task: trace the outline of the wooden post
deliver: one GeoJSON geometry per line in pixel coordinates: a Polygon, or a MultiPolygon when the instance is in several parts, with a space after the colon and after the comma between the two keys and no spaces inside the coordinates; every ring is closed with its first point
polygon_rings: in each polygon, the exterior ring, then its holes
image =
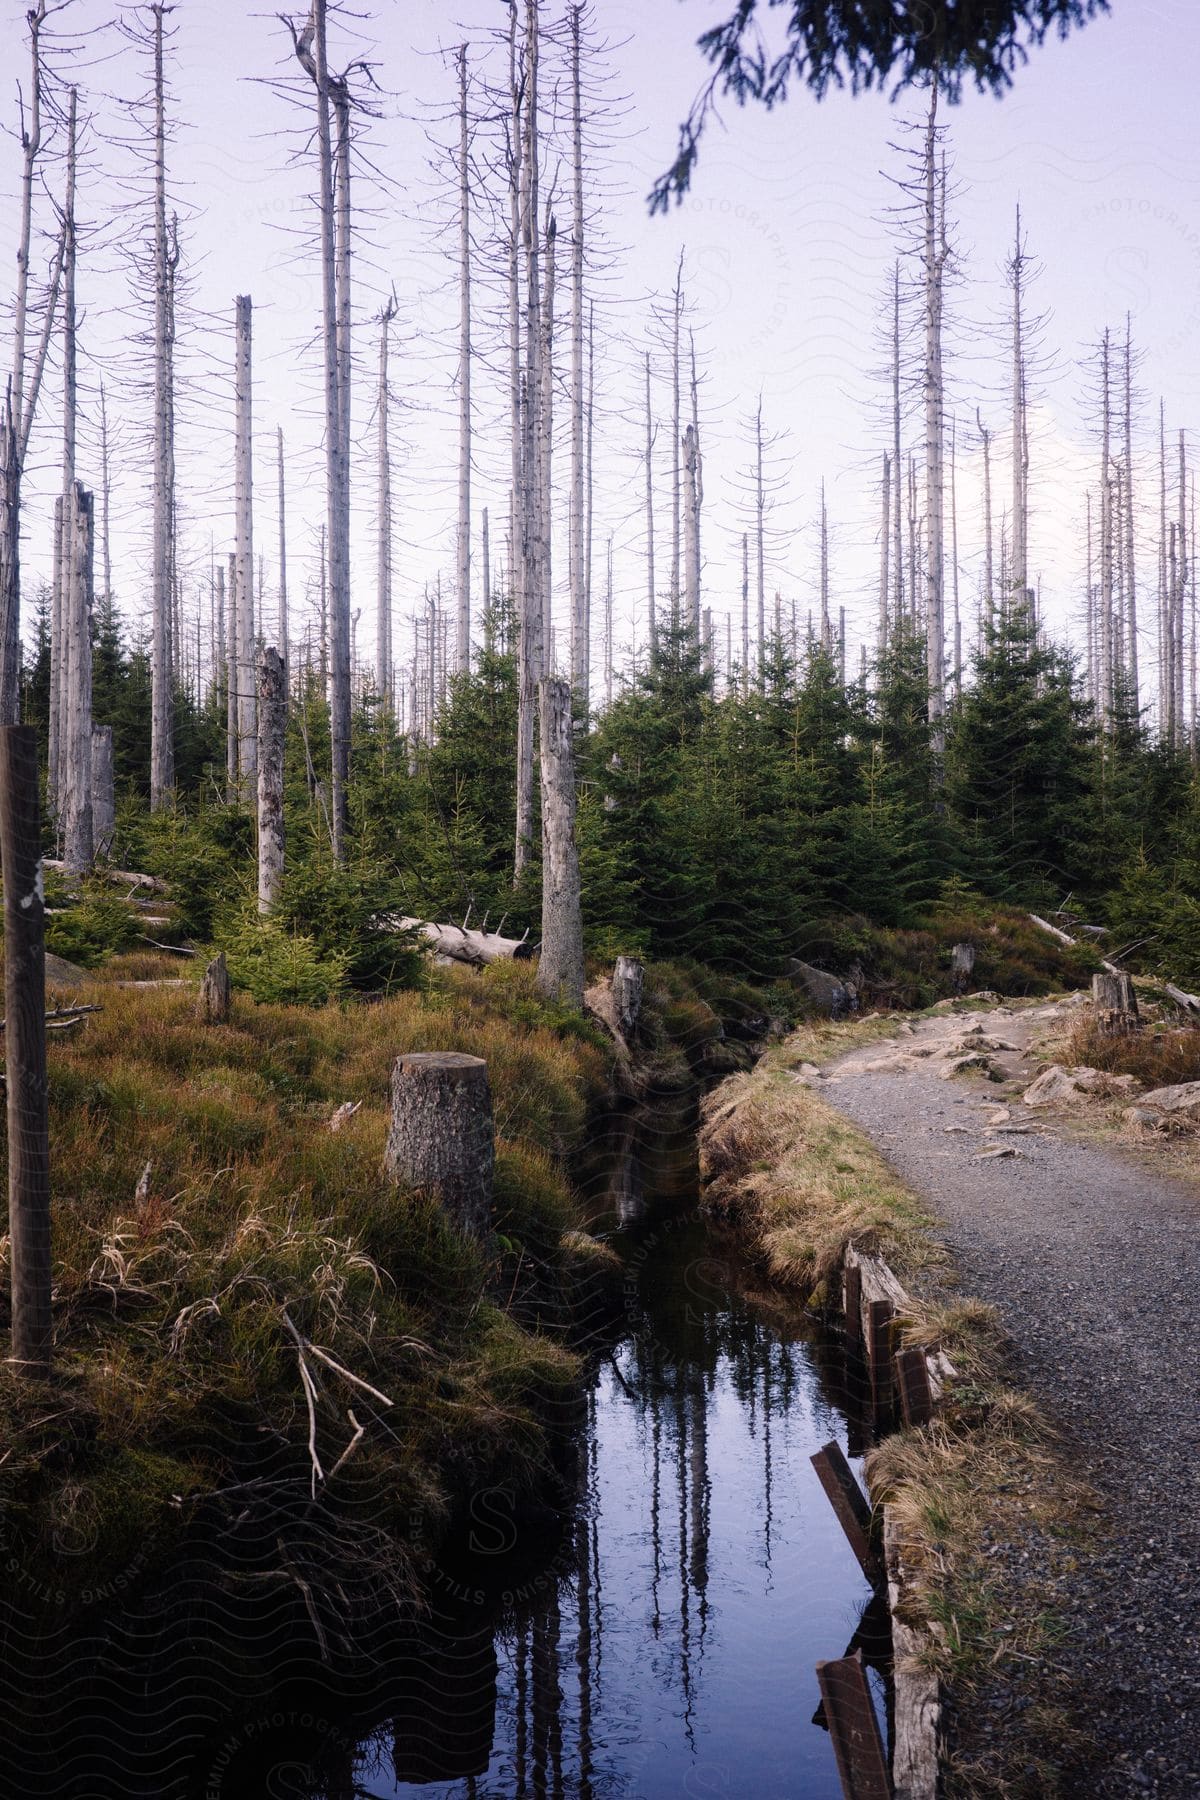
{"type": "Polygon", "coordinates": [[[893,1304],[887,1298],[870,1301],[868,1319],[867,1350],[873,1408],[877,1415],[892,1406],[894,1392],[891,1346],[891,1335],[895,1312],[893,1304]]]}
{"type": "Polygon", "coordinates": [[[269,913],[279,901],[285,861],[285,832],[283,807],[286,704],[285,667],[279,651],[269,646],[260,653],[257,684],[258,761],[257,776],[258,832],[258,909],[261,915],[269,913]]]}
{"type": "Polygon", "coordinates": [[[551,676],[540,683],[540,744],[543,840],[542,944],[536,984],[541,995],[583,1010],[584,967],[579,866],[575,827],[576,800],[570,683],[551,676]]]}
{"type": "Polygon", "coordinates": [[[221,953],[207,965],[202,982],[196,1009],[197,1018],[204,1024],[221,1024],[228,1020],[231,1002],[231,985],[226,963],[225,952],[221,953]]]}
{"type": "Polygon", "coordinates": [[[933,1415],[933,1398],[925,1352],[917,1345],[896,1350],[895,1361],[903,1418],[906,1425],[916,1427],[925,1424],[933,1415]]]}
{"type": "Polygon", "coordinates": [[[1137,1001],[1132,981],[1127,973],[1096,973],[1092,978],[1092,997],[1098,1029],[1105,1035],[1117,1035],[1136,1030],[1139,1024],[1137,1001]]]}
{"type": "Polygon", "coordinates": [[[494,1168],[494,1130],[492,1102],[485,1060],[456,1052],[408,1053],[397,1058],[392,1074],[391,1121],[383,1165],[388,1176],[410,1187],[436,1195],[456,1227],[484,1241],[490,1235],[494,1168]]]}
{"type": "Polygon", "coordinates": [[[960,943],[953,946],[951,954],[951,972],[956,993],[961,993],[965,991],[973,971],[976,954],[974,946],[968,943],[960,943]]]}
{"type": "Polygon", "coordinates": [[[868,1579],[877,1585],[883,1578],[882,1563],[871,1541],[872,1523],[871,1508],[838,1444],[832,1440],[811,1456],[811,1461],[827,1497],[854,1553],[868,1579]]]}
{"type": "Polygon", "coordinates": [[[6,1018],[4,1040],[7,1094],[8,1188],[12,1309],[11,1360],[31,1376],[49,1373],[52,1333],[51,1300],[52,1281],[45,1012],[44,911],[40,850],[39,777],[35,728],[18,725],[0,729],[0,863],[4,886],[6,1018]]]}
{"type": "Polygon", "coordinates": [[[93,726],[91,734],[91,774],[93,829],[95,854],[99,857],[106,857],[111,854],[115,838],[115,786],[113,732],[112,726],[93,726]]]}
{"type": "Polygon", "coordinates": [[[861,1357],[863,1348],[862,1313],[862,1275],[861,1268],[857,1261],[847,1261],[844,1268],[844,1305],[846,1345],[861,1357]]]}
{"type": "Polygon", "coordinates": [[[848,1657],[817,1663],[816,1669],[827,1723],[832,1740],[845,1800],[892,1800],[892,1785],[877,1719],[860,1651],[848,1657]]]}

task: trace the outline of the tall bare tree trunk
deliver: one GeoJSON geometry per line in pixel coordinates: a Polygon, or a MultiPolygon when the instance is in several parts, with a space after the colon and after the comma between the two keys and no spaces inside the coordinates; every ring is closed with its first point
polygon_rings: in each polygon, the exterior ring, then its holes
{"type": "Polygon", "coordinates": [[[228,799],[232,802],[237,799],[239,778],[238,659],[238,575],[236,554],[230,553],[228,557],[226,640],[226,787],[228,799]]]}
{"type": "Polygon", "coordinates": [[[824,479],[821,484],[819,535],[820,541],[819,590],[822,646],[827,652],[831,647],[832,638],[830,610],[829,554],[828,527],[824,479]]]}
{"type": "Polygon", "coordinates": [[[1026,259],[1021,234],[1020,207],[1017,203],[1014,248],[1008,269],[1012,295],[1012,502],[1011,547],[1012,580],[1017,601],[1024,602],[1028,583],[1028,446],[1026,404],[1026,373],[1024,343],[1024,280],[1026,259]]]}
{"type": "Polygon", "coordinates": [[[252,306],[250,296],[236,297],[235,397],[235,541],[237,646],[237,718],[239,790],[243,805],[252,806],[256,787],[257,743],[255,668],[252,440],[252,306]]]}
{"type": "Polygon", "coordinates": [[[471,459],[472,455],[471,336],[471,241],[468,116],[467,105],[467,45],[461,45],[457,53],[459,96],[459,367],[458,371],[459,415],[458,517],[456,551],[457,599],[456,666],[461,673],[470,668],[471,592],[471,459]]]}
{"type": "Polygon", "coordinates": [[[651,394],[651,360],[648,351],[645,358],[645,503],[647,550],[647,597],[649,642],[652,655],[657,647],[657,629],[652,452],[654,441],[651,394]]]}
{"type": "Polygon", "coordinates": [[[1100,708],[1102,724],[1107,731],[1112,724],[1114,659],[1113,608],[1113,519],[1112,494],[1110,345],[1108,329],[1103,336],[1101,363],[1102,448],[1101,463],[1099,542],[1100,566],[1100,607],[1099,630],[1100,662],[1100,708]]]}
{"type": "Polygon", "coordinates": [[[93,496],[77,480],[72,487],[69,506],[70,522],[65,534],[71,546],[69,575],[64,594],[64,706],[61,733],[61,795],[64,832],[64,861],[69,874],[80,874],[90,869],[94,858],[91,755],[92,711],[91,623],[93,572],[93,496]]]}
{"type": "Polygon", "coordinates": [[[21,494],[25,462],[57,307],[66,237],[61,229],[48,285],[39,342],[29,355],[29,280],[34,188],[41,145],[42,64],[40,34],[46,15],[46,0],[39,0],[26,13],[30,36],[31,74],[28,115],[22,119],[22,170],[20,188],[16,282],[12,310],[12,370],[0,410],[0,725],[16,724],[19,713],[20,653],[20,540],[21,494]]]}
{"type": "Polygon", "coordinates": [[[760,390],[756,412],[755,429],[756,464],[755,469],[756,551],[757,587],[757,652],[758,668],[762,669],[765,653],[765,500],[762,419],[762,396],[760,390]]]}
{"type": "Polygon", "coordinates": [[[960,604],[956,491],[956,420],[951,420],[949,493],[951,532],[952,619],[954,652],[953,681],[956,698],[961,698],[963,659],[963,646],[960,604]]]}
{"type": "Polygon", "coordinates": [[[1178,564],[1175,594],[1172,662],[1174,677],[1173,717],[1175,724],[1175,742],[1177,747],[1183,747],[1187,738],[1187,717],[1185,709],[1185,598],[1188,580],[1187,489],[1187,475],[1185,431],[1180,429],[1178,446],[1178,564]]]}
{"type": "Polygon", "coordinates": [[[331,754],[330,825],[335,859],[345,860],[351,717],[349,544],[350,295],[350,146],[349,95],[346,80],[330,75],[327,51],[326,0],[313,0],[308,20],[299,35],[292,29],[297,58],[313,83],[316,102],[316,137],[322,290],[327,511],[326,542],[328,599],[327,628],[332,653],[330,690],[331,754]]]}
{"type": "Polygon", "coordinates": [[[543,672],[553,672],[557,667],[552,610],[552,499],[554,314],[556,279],[556,222],[548,203],[545,230],[545,274],[542,307],[542,337],[539,355],[539,388],[536,442],[537,480],[535,502],[538,565],[542,612],[543,672]]]}
{"type": "Polygon", "coordinates": [[[378,470],[376,671],[380,699],[385,712],[391,713],[394,707],[392,631],[392,508],[389,427],[389,324],[397,312],[394,294],[380,314],[380,333],[377,408],[377,452],[378,470]]]}
{"type": "Polygon", "coordinates": [[[571,689],[569,682],[550,675],[540,683],[540,738],[542,810],[542,941],[536,981],[540,994],[582,1010],[584,969],[579,867],[575,831],[575,787],[571,689]]]}
{"type": "Polygon", "coordinates": [[[891,466],[888,453],[884,451],[882,463],[879,608],[878,615],[877,654],[882,657],[887,653],[889,638],[889,605],[890,583],[889,565],[890,535],[891,466]]]}
{"type": "Polygon", "coordinates": [[[747,533],[743,533],[742,544],[742,652],[741,685],[744,698],[749,693],[750,675],[750,617],[749,538],[747,533]]]}
{"type": "Polygon", "coordinates": [[[925,620],[931,744],[939,771],[944,747],[944,673],[945,657],[943,520],[944,516],[944,395],[942,361],[942,326],[944,275],[946,256],[944,206],[939,205],[937,118],[938,85],[936,76],[931,85],[924,159],[924,339],[925,469],[925,620]]]}
{"type": "Polygon", "coordinates": [[[1132,363],[1131,318],[1127,312],[1123,370],[1124,384],[1123,427],[1125,475],[1125,585],[1128,650],[1128,676],[1134,717],[1141,716],[1136,579],[1135,524],[1132,434],[1132,363]]]}
{"type": "Polygon", "coordinates": [[[481,603],[483,610],[484,643],[485,653],[490,655],[494,647],[494,633],[492,600],[489,525],[489,511],[486,506],[481,509],[481,603]]]}
{"type": "Polygon", "coordinates": [[[680,331],[681,325],[683,251],[680,252],[673,301],[672,348],[672,524],[670,586],[671,620],[673,629],[678,627],[680,618],[682,497],[681,440],[680,331]]]}
{"type": "Polygon", "coordinates": [[[571,94],[572,223],[571,310],[571,442],[569,568],[571,619],[571,676],[577,702],[586,718],[589,707],[590,673],[590,622],[589,618],[585,502],[584,269],[584,210],[581,83],[581,30],[583,5],[572,5],[568,11],[571,94]]]}
{"type": "Polygon", "coordinates": [[[606,710],[611,711],[613,699],[613,589],[612,579],[613,559],[613,540],[610,533],[607,544],[604,624],[604,673],[606,710]]]}
{"type": "Polygon", "coordinates": [[[683,528],[685,619],[689,630],[699,637],[699,582],[697,516],[697,446],[694,426],[690,422],[685,430],[683,440],[683,528]]]}
{"type": "Polygon", "coordinates": [[[54,550],[50,643],[51,665],[47,784],[48,810],[52,819],[57,816],[64,779],[63,761],[67,735],[70,731],[67,664],[70,656],[70,593],[74,570],[72,532],[78,509],[75,494],[77,418],[76,221],[75,206],[77,154],[77,93],[73,87],[69,97],[65,192],[62,213],[63,254],[62,275],[63,442],[61,494],[55,505],[54,550]]]}
{"type": "Polygon", "coordinates": [[[178,247],[168,238],[165,183],[165,115],[163,34],[165,5],[151,6],[154,38],[154,291],[153,506],[151,562],[152,651],[151,806],[155,811],[170,803],[174,787],[174,712],[172,639],[174,487],[173,406],[172,380],[174,316],[173,289],[178,247]]]}
{"type": "Polygon", "coordinates": [[[259,737],[257,763],[258,884],[258,911],[265,916],[279,903],[285,863],[285,839],[283,801],[284,779],[284,740],[286,716],[286,692],[283,659],[273,646],[262,649],[257,663],[257,717],[259,737]]]}
{"type": "Polygon", "coordinates": [[[519,882],[527,869],[532,849],[533,819],[533,746],[538,687],[543,665],[543,594],[540,565],[538,432],[541,390],[540,370],[542,337],[539,202],[539,124],[538,120],[539,24],[538,0],[526,0],[523,70],[519,81],[515,45],[517,6],[513,7],[511,49],[513,126],[520,133],[520,150],[513,153],[519,180],[519,244],[524,260],[524,372],[520,387],[521,448],[515,511],[520,545],[521,566],[516,821],[514,881],[519,882]]]}
{"type": "Polygon", "coordinates": [[[285,485],[284,442],[282,427],[277,427],[276,441],[277,459],[279,593],[278,602],[278,634],[280,654],[283,662],[284,674],[285,706],[289,689],[289,622],[287,576],[286,502],[285,485]]]}
{"type": "Polygon", "coordinates": [[[981,416],[977,408],[976,417],[983,448],[985,556],[983,604],[985,617],[990,626],[994,618],[994,572],[991,461],[991,433],[983,424],[981,416]]]}
{"type": "Polygon", "coordinates": [[[903,494],[902,424],[901,401],[900,265],[898,261],[893,266],[892,321],[892,470],[894,483],[892,560],[894,567],[894,617],[898,628],[902,626],[905,616],[904,595],[903,494]]]}
{"type": "Polygon", "coordinates": [[[700,629],[701,517],[703,498],[703,458],[701,445],[698,398],[698,387],[694,335],[689,329],[691,428],[693,440],[691,484],[692,488],[690,522],[691,541],[687,547],[687,553],[691,557],[694,573],[689,610],[691,628],[698,636],[700,629]]]}

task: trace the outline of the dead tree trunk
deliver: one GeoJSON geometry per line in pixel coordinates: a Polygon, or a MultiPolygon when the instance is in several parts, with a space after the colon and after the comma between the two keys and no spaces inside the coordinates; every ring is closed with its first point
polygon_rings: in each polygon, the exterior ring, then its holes
{"type": "Polygon", "coordinates": [[[590,630],[585,509],[584,370],[583,295],[584,273],[584,218],[581,79],[581,31],[583,6],[573,4],[568,12],[571,95],[571,146],[573,203],[571,285],[571,389],[570,394],[571,452],[569,536],[569,558],[571,673],[576,699],[585,719],[589,709],[590,685],[590,630]]]}
{"type": "Polygon", "coordinates": [[[257,805],[258,815],[258,909],[261,915],[271,912],[279,901],[284,870],[285,842],[283,802],[284,780],[284,740],[286,717],[286,691],[283,662],[278,650],[267,646],[259,656],[257,676],[258,723],[257,805]]]}
{"type": "Polygon", "coordinates": [[[394,293],[380,315],[380,337],[377,406],[378,505],[377,538],[377,621],[376,644],[377,681],[381,703],[388,713],[394,710],[392,631],[392,510],[389,432],[389,329],[397,309],[394,293]]]}
{"type": "Polygon", "coordinates": [[[237,621],[238,599],[237,558],[231,552],[228,557],[227,594],[227,621],[225,654],[226,702],[226,793],[231,804],[236,800],[238,792],[238,637],[237,621]]]}
{"type": "Polygon", "coordinates": [[[172,292],[178,249],[168,237],[165,182],[165,122],[163,36],[165,5],[151,6],[153,26],[154,92],[154,384],[153,407],[153,507],[151,561],[152,645],[151,806],[155,811],[169,804],[174,786],[174,705],[172,657],[172,529],[174,521],[174,452],[172,438],[173,406],[172,383],[174,313],[172,292]]]}
{"type": "Polygon", "coordinates": [[[938,86],[935,78],[931,88],[924,157],[924,366],[926,515],[925,625],[927,640],[928,710],[935,766],[939,771],[944,750],[945,658],[943,508],[944,396],[942,362],[942,325],[944,274],[947,256],[943,202],[939,208],[937,144],[937,110],[938,86]]]}
{"type": "Polygon", "coordinates": [[[639,1023],[643,999],[645,971],[642,963],[628,956],[621,955],[616,958],[611,986],[615,1014],[622,1034],[627,1042],[632,1040],[639,1023]]]}
{"type": "Polygon", "coordinates": [[[653,484],[653,470],[652,459],[654,435],[651,400],[651,360],[648,351],[645,360],[645,506],[647,549],[647,583],[648,641],[652,655],[657,647],[657,632],[653,484]]]}
{"type": "Polygon", "coordinates": [[[112,726],[93,726],[91,734],[91,759],[92,813],[94,852],[97,857],[108,857],[112,852],[115,839],[115,784],[113,730],[112,726]]]}
{"type": "Polygon", "coordinates": [[[491,1232],[495,1150],[493,1107],[485,1060],[453,1051],[402,1054],[394,1064],[391,1089],[391,1120],[384,1161],[386,1175],[410,1189],[436,1197],[457,1229],[485,1243],[491,1232]]]}
{"type": "Polygon", "coordinates": [[[471,596],[470,592],[472,412],[471,379],[472,344],[471,329],[471,253],[469,146],[467,99],[467,45],[461,45],[457,54],[459,89],[459,282],[460,304],[459,343],[459,463],[458,476],[456,668],[465,673],[470,667],[471,596]]]}
{"type": "Polygon", "coordinates": [[[533,835],[533,748],[538,685],[545,661],[542,546],[539,522],[540,479],[539,446],[542,386],[542,313],[539,212],[539,169],[540,147],[538,118],[539,20],[537,0],[526,0],[524,79],[518,82],[514,63],[513,118],[522,138],[519,160],[520,243],[525,261],[524,372],[521,384],[521,463],[516,507],[521,547],[520,640],[519,644],[516,827],[514,882],[519,883],[528,867],[533,835]]]}
{"type": "Polygon", "coordinates": [[[229,1018],[231,1002],[231,985],[227,967],[225,953],[221,953],[206,966],[196,1006],[196,1016],[203,1024],[224,1024],[229,1018]]]}
{"type": "Polygon", "coordinates": [[[67,871],[76,876],[90,869],[94,859],[91,764],[92,709],[92,671],[91,630],[93,567],[93,495],[75,481],[70,499],[69,516],[70,567],[64,605],[64,705],[60,744],[62,818],[64,826],[64,860],[67,871]]]}
{"type": "Polygon", "coordinates": [[[252,305],[250,296],[236,297],[235,399],[235,529],[237,648],[237,722],[239,790],[244,805],[251,805],[256,783],[257,734],[254,668],[255,664],[252,451],[252,305]]]}
{"type": "Polygon", "coordinates": [[[288,606],[284,442],[282,428],[277,426],[276,442],[277,449],[278,535],[279,577],[278,626],[279,647],[284,669],[285,701],[289,690],[289,625],[288,606]]]}
{"type": "Polygon", "coordinates": [[[698,638],[700,622],[699,575],[698,550],[699,544],[697,524],[698,500],[697,442],[694,426],[689,423],[683,437],[684,483],[684,572],[685,616],[688,627],[698,638]]]}
{"type": "Polygon", "coordinates": [[[1092,976],[1092,999],[1098,1029],[1105,1035],[1116,1035],[1136,1030],[1139,1024],[1137,1000],[1131,977],[1123,973],[1099,973],[1092,976]]]}
{"type": "Polygon", "coordinates": [[[0,729],[0,872],[3,878],[5,935],[5,1058],[6,1070],[9,1248],[12,1306],[11,1360],[24,1375],[41,1376],[49,1372],[52,1336],[52,1278],[45,1008],[44,927],[38,796],[39,777],[36,733],[31,726],[10,726],[0,729]]]}
{"type": "Polygon", "coordinates": [[[584,973],[579,865],[575,829],[576,800],[570,684],[551,676],[540,685],[540,721],[543,852],[542,945],[537,976],[538,992],[582,1010],[584,973]]]}
{"type": "Polygon", "coordinates": [[[1123,421],[1125,478],[1125,579],[1128,679],[1134,719],[1140,717],[1140,685],[1138,631],[1132,436],[1132,415],[1133,411],[1131,319],[1127,312],[1123,368],[1124,392],[1123,421]]]}

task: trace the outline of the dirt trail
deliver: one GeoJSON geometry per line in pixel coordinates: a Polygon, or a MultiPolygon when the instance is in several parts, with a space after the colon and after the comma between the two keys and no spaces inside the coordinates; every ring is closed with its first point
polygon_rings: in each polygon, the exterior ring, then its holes
{"type": "Polygon", "coordinates": [[[1031,1038],[1069,1023],[1072,1001],[1028,1009],[1003,1008],[911,1022],[890,1039],[850,1053],[811,1081],[827,1100],[859,1125],[938,1215],[968,1292],[996,1303],[1019,1350],[1025,1383],[1074,1438],[1082,1468],[1102,1495],[1112,1524],[1100,1555],[1082,1564],[1070,1594],[1054,1596],[1078,1626],[1066,1651],[1081,1678],[1099,1751],[1097,1769],[1073,1789],[1081,1798],[1151,1795],[1197,1800],[1200,1790],[1200,1189],[1156,1175],[1118,1147],[1097,1147],[1070,1135],[1063,1110],[1031,1111],[1019,1097],[1039,1068],[1028,1056],[1031,1038]],[[966,1054],[984,1058],[994,1077],[960,1062],[966,1054]]]}

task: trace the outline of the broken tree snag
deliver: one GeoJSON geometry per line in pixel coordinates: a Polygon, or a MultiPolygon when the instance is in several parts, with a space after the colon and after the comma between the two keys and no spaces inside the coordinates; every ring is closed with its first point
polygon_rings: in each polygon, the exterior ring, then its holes
{"type": "Polygon", "coordinates": [[[1126,974],[1099,973],[1092,976],[1092,997],[1098,1029],[1105,1035],[1120,1035],[1137,1029],[1139,1024],[1136,995],[1131,978],[1126,974]]]}
{"type": "Polygon", "coordinates": [[[831,1440],[810,1458],[827,1498],[864,1573],[871,1582],[877,1584],[882,1580],[883,1564],[872,1543],[872,1517],[870,1505],[837,1442],[831,1440]]]}
{"type": "Polygon", "coordinates": [[[112,726],[93,726],[91,733],[91,781],[94,846],[96,857],[104,857],[110,854],[115,838],[115,786],[113,732],[112,726]]]}
{"type": "Polygon", "coordinates": [[[224,952],[207,965],[202,981],[196,1009],[198,1019],[204,1024],[220,1024],[228,1021],[231,1002],[231,985],[224,952]]]}
{"type": "Polygon", "coordinates": [[[860,1651],[848,1657],[817,1663],[816,1668],[826,1722],[830,1732],[844,1795],[850,1800],[892,1800],[892,1786],[884,1748],[860,1651]]]}
{"type": "Polygon", "coordinates": [[[382,921],[394,929],[416,931],[433,945],[438,954],[474,967],[482,967],[498,961],[529,956],[532,948],[525,937],[521,939],[507,939],[496,933],[422,920],[416,917],[394,916],[382,921]]]}
{"type": "Polygon", "coordinates": [[[953,946],[951,954],[951,974],[956,994],[966,991],[970,983],[976,956],[975,947],[969,943],[959,943],[953,946]]]}
{"type": "Polygon", "coordinates": [[[5,966],[5,1067],[7,1098],[8,1188],[12,1318],[10,1359],[28,1375],[42,1376],[49,1373],[52,1332],[51,1298],[52,1284],[45,1006],[44,904],[40,853],[39,776],[36,729],[17,725],[0,729],[0,863],[4,892],[5,966]]]}
{"type": "Polygon", "coordinates": [[[390,1126],[385,1153],[385,1173],[410,1188],[436,1196],[456,1227],[482,1241],[490,1235],[494,1169],[494,1130],[492,1101],[485,1059],[454,1052],[428,1052],[403,1054],[395,1062],[392,1078],[390,1126]]]}
{"type": "Polygon", "coordinates": [[[279,901],[284,871],[285,841],[283,801],[284,779],[284,740],[286,713],[286,691],[283,659],[277,649],[267,646],[260,654],[257,672],[257,703],[258,757],[257,780],[258,830],[258,913],[269,914],[279,901]]]}
{"type": "Polygon", "coordinates": [[[640,1018],[644,991],[644,967],[638,960],[621,954],[616,961],[612,978],[612,997],[617,1022],[622,1035],[627,1040],[631,1039],[637,1029],[640,1018]]]}
{"type": "Polygon", "coordinates": [[[540,682],[540,759],[542,806],[542,941],[536,984],[545,998],[558,1000],[583,1011],[584,967],[579,866],[575,829],[576,805],[571,690],[569,682],[555,676],[540,682]]]}

